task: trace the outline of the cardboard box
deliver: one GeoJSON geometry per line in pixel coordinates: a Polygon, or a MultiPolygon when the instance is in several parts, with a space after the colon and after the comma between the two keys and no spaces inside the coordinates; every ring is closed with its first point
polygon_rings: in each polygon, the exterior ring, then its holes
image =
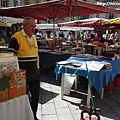
{"type": "Polygon", "coordinates": [[[16,86],[12,86],[10,87],[8,93],[9,91],[9,99],[11,99],[17,97],[17,91],[16,86]]]}
{"type": "Polygon", "coordinates": [[[10,84],[12,86],[16,86],[16,83],[19,79],[20,81],[20,72],[19,71],[17,72],[11,72],[10,75],[11,79],[10,84]]]}
{"type": "Polygon", "coordinates": [[[18,61],[16,56],[0,56],[0,73],[3,74],[13,72],[19,71],[19,68],[18,61]]]}
{"type": "Polygon", "coordinates": [[[102,55],[103,53],[103,48],[101,47],[96,46],[94,50],[93,55],[102,55]]]}
{"type": "Polygon", "coordinates": [[[16,96],[18,96],[26,94],[26,79],[22,80],[17,81],[17,91],[16,96]]]}
{"type": "Polygon", "coordinates": [[[19,81],[20,80],[26,80],[26,70],[20,69],[19,73],[20,77],[19,81]]]}
{"type": "Polygon", "coordinates": [[[0,102],[1,102],[5,101],[9,99],[8,94],[8,88],[4,89],[6,90],[0,91],[0,102]]]}
{"type": "Polygon", "coordinates": [[[96,51],[95,50],[96,45],[88,44],[86,45],[85,46],[85,53],[89,54],[93,54],[91,55],[95,54],[96,51]]]}
{"type": "Polygon", "coordinates": [[[1,102],[5,101],[9,99],[8,94],[8,89],[10,86],[10,81],[9,83],[10,79],[10,74],[0,74],[0,102],[1,102]]]}
{"type": "Polygon", "coordinates": [[[17,82],[17,96],[23,95],[26,94],[26,70],[20,69],[19,74],[19,80],[17,82]]]}
{"type": "Polygon", "coordinates": [[[21,70],[17,72],[12,72],[5,74],[0,74],[0,102],[2,102],[6,100],[14,98],[21,95],[26,94],[26,72],[25,70],[21,70]]]}
{"type": "Polygon", "coordinates": [[[17,72],[11,72],[10,74],[10,78],[11,78],[10,82],[9,95],[9,99],[11,99],[15,97],[17,97],[17,82],[20,78],[20,76],[19,71],[17,72]]]}

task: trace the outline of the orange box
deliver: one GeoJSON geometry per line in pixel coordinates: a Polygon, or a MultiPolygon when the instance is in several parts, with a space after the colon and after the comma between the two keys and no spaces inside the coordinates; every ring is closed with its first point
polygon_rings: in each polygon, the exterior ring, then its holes
{"type": "Polygon", "coordinates": [[[19,74],[20,74],[20,78],[18,82],[17,80],[17,95],[19,96],[25,94],[26,94],[26,70],[20,69],[19,74]]]}
{"type": "Polygon", "coordinates": [[[11,86],[9,89],[9,99],[11,99],[17,97],[17,91],[16,86],[11,86]]]}
{"type": "Polygon", "coordinates": [[[17,87],[16,89],[17,81],[18,81],[20,76],[19,75],[19,71],[17,72],[11,72],[10,74],[10,78],[11,78],[10,82],[9,95],[9,99],[15,98],[17,95],[17,87]]]}
{"type": "Polygon", "coordinates": [[[114,77],[114,80],[115,86],[119,86],[120,84],[120,75],[118,75],[114,77]]]}
{"type": "Polygon", "coordinates": [[[108,81],[108,85],[104,87],[104,90],[114,90],[114,81],[110,81],[109,83],[108,81]]]}
{"type": "Polygon", "coordinates": [[[26,94],[26,72],[25,70],[21,70],[17,72],[13,72],[6,74],[0,74],[0,102],[2,102],[6,100],[14,98],[21,95],[26,94]],[[6,76],[10,77],[8,78],[4,77],[6,76]],[[7,88],[3,89],[5,85],[5,87],[7,88]],[[5,80],[7,81],[4,81],[5,80]],[[7,83],[9,84],[6,84],[7,83]]]}
{"type": "Polygon", "coordinates": [[[4,91],[0,91],[0,102],[1,102],[5,101],[9,99],[8,94],[8,89],[7,87],[4,91]]]}
{"type": "Polygon", "coordinates": [[[8,88],[10,87],[10,82],[9,82],[10,81],[10,74],[8,73],[7,74],[0,74],[0,102],[6,101],[7,100],[10,98],[8,97],[8,88]],[[6,76],[8,76],[6,77],[6,76]],[[2,81],[2,80],[4,80],[2,81]],[[3,82],[3,81],[5,81],[3,82]]]}
{"type": "Polygon", "coordinates": [[[17,72],[11,72],[10,77],[11,77],[11,81],[10,85],[13,86],[17,85],[16,84],[16,80],[17,82],[20,78],[20,76],[19,71],[17,72]]]}

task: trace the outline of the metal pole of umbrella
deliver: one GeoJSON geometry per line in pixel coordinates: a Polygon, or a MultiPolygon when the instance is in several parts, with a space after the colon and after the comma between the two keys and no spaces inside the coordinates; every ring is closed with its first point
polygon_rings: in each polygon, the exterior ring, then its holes
{"type": "Polygon", "coordinates": [[[7,25],[6,27],[7,23],[5,21],[5,30],[6,38],[5,43],[7,40],[7,25]]]}
{"type": "Polygon", "coordinates": [[[78,18],[78,23],[80,34],[80,39],[82,43],[82,47],[83,46],[83,42],[82,38],[81,33],[80,20],[80,16],[78,16],[78,10],[77,1],[75,0],[76,8],[76,14],[78,18]]]}

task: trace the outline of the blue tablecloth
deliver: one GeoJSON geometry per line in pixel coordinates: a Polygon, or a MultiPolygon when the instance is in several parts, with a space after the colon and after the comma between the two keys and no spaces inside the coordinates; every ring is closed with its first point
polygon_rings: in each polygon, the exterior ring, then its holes
{"type": "MultiPolygon", "coordinates": [[[[109,81],[113,81],[115,76],[120,73],[120,59],[118,60],[111,61],[109,60],[105,60],[99,59],[98,61],[110,62],[112,65],[112,67],[108,69],[103,69],[97,72],[98,71],[89,71],[90,79],[91,83],[98,92],[99,93],[101,94],[102,92],[102,88],[106,86],[107,85],[109,81]]],[[[87,79],[88,75],[86,70],[83,70],[79,68],[81,67],[76,67],[61,65],[56,65],[55,71],[56,77],[57,80],[59,76],[60,78],[60,73],[66,73],[75,74],[86,77],[87,79]]],[[[71,58],[67,59],[67,61],[70,60],[85,61],[85,60],[88,61],[93,59],[87,58],[83,58],[69,57],[71,58]]]]}
{"type": "MultiPolygon", "coordinates": [[[[120,74],[120,58],[116,60],[105,60],[101,58],[96,61],[107,62],[111,63],[112,67],[112,71],[114,75],[120,74]]],[[[75,57],[71,57],[67,59],[67,61],[71,60],[84,61],[90,61],[94,59],[90,58],[79,58],[75,57]]]]}
{"type": "Polygon", "coordinates": [[[106,61],[112,64],[112,71],[115,75],[120,74],[120,59],[116,60],[108,60],[106,61]]]}
{"type": "Polygon", "coordinates": [[[72,54],[59,54],[55,53],[57,54],[50,52],[40,52],[39,50],[39,61],[41,65],[47,65],[55,67],[56,63],[57,62],[68,59],[71,55],[72,54]]]}

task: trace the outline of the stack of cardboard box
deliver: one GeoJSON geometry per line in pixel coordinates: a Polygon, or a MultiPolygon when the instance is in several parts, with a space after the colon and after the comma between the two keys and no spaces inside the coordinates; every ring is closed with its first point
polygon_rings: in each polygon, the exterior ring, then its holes
{"type": "Polygon", "coordinates": [[[11,99],[17,97],[21,95],[26,94],[26,72],[25,70],[21,70],[17,72],[12,72],[5,74],[1,74],[0,77],[0,102],[4,102],[3,101],[11,99]]]}
{"type": "Polygon", "coordinates": [[[17,57],[12,55],[13,54],[1,53],[0,56],[0,102],[2,102],[6,100],[11,99],[13,98],[21,95],[26,94],[26,71],[24,70],[20,70],[19,67],[17,57]]]}

